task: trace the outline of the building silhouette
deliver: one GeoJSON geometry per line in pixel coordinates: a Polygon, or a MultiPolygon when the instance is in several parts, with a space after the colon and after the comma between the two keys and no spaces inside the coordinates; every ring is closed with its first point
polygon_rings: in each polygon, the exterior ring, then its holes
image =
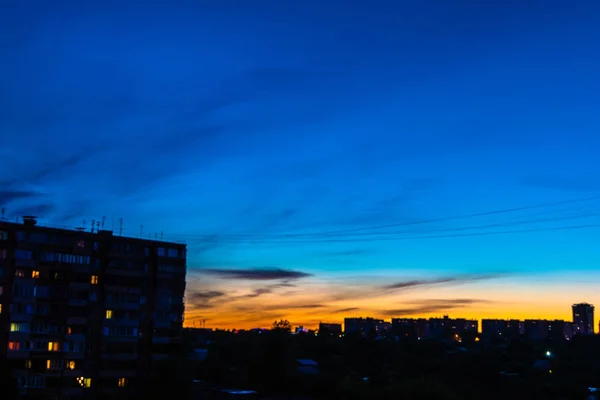
{"type": "Polygon", "coordinates": [[[332,323],[320,322],[319,325],[319,334],[322,335],[338,336],[342,334],[342,325],[337,323],[332,323]]]}
{"type": "Polygon", "coordinates": [[[77,398],[88,394],[92,397],[109,397],[120,392],[124,394],[134,393],[136,385],[148,377],[154,366],[167,359],[181,342],[186,266],[186,247],[182,244],[117,236],[112,231],[100,230],[90,232],[40,227],[33,218],[25,218],[23,224],[0,222],[0,359],[5,357],[22,394],[51,398],[77,398]]]}
{"type": "Polygon", "coordinates": [[[581,303],[579,304],[574,304],[572,307],[574,330],[574,334],[586,335],[590,335],[594,334],[594,306],[590,304],[586,303],[581,303]]]}
{"type": "Polygon", "coordinates": [[[385,322],[384,320],[367,317],[368,318],[345,318],[344,323],[344,333],[346,334],[357,333],[366,336],[371,335],[378,336],[382,334],[389,329],[390,324],[385,322]]]}
{"type": "Polygon", "coordinates": [[[519,338],[523,333],[523,324],[520,320],[482,319],[482,336],[489,339],[495,337],[508,339],[519,338]]]}

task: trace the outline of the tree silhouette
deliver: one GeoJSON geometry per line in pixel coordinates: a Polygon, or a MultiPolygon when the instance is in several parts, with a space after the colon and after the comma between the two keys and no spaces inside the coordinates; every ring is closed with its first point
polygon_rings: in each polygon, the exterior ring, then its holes
{"type": "Polygon", "coordinates": [[[291,332],[292,328],[291,324],[288,320],[284,320],[282,319],[278,321],[274,321],[272,325],[272,330],[276,331],[287,332],[291,332]]]}

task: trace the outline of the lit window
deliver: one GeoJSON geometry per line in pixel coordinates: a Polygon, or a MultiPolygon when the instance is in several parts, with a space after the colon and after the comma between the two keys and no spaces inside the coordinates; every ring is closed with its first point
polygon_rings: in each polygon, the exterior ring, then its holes
{"type": "Polygon", "coordinates": [[[112,310],[106,310],[106,319],[111,319],[112,317],[112,310]]]}
{"type": "Polygon", "coordinates": [[[48,351],[59,351],[59,342],[48,342],[48,351]]]}
{"type": "Polygon", "coordinates": [[[72,327],[68,326],[70,327],[67,327],[67,334],[70,335],[72,334],[72,327]]]}
{"type": "Polygon", "coordinates": [[[91,284],[98,284],[98,276],[96,275],[92,275],[91,278],[91,284]]]}
{"type": "Polygon", "coordinates": [[[25,277],[25,271],[20,269],[17,269],[15,272],[15,276],[18,277],[25,277]]]}
{"type": "Polygon", "coordinates": [[[10,331],[13,332],[28,332],[29,330],[29,324],[27,323],[11,323],[10,326],[10,331]]]}
{"type": "Polygon", "coordinates": [[[127,384],[127,379],[125,378],[119,378],[118,381],[118,387],[125,387],[127,384]]]}
{"type": "Polygon", "coordinates": [[[47,364],[46,365],[47,369],[61,369],[63,365],[63,360],[58,359],[54,359],[52,360],[47,360],[47,364]]]}
{"type": "Polygon", "coordinates": [[[40,272],[36,270],[33,270],[32,273],[32,278],[37,279],[40,277],[40,272]]]}
{"type": "Polygon", "coordinates": [[[10,341],[8,343],[8,350],[16,351],[20,349],[20,342],[10,341]]]}
{"type": "Polygon", "coordinates": [[[77,381],[81,387],[88,388],[92,387],[91,386],[91,378],[79,377],[78,376],[77,381]]]}
{"type": "Polygon", "coordinates": [[[2,305],[0,302],[0,314],[2,314],[2,305]]]}
{"type": "Polygon", "coordinates": [[[71,360],[67,362],[67,368],[73,370],[75,369],[75,361],[73,360],[71,360]]]}
{"type": "Polygon", "coordinates": [[[25,367],[28,369],[32,368],[32,360],[26,360],[25,363],[25,367]]]}

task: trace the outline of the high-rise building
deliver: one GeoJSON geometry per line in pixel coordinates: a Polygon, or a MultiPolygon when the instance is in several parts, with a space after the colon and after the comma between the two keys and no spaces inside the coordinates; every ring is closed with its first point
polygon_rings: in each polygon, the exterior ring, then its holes
{"type": "Polygon", "coordinates": [[[572,307],[574,330],[574,334],[589,335],[594,334],[594,306],[590,304],[586,303],[582,303],[578,304],[574,304],[572,307]]]}
{"type": "Polygon", "coordinates": [[[486,338],[500,338],[509,339],[518,338],[521,334],[521,322],[518,320],[511,320],[489,319],[482,319],[482,335],[486,338]]]}
{"type": "Polygon", "coordinates": [[[0,221],[0,359],[5,357],[22,394],[53,398],[76,398],[89,394],[96,398],[109,397],[119,392],[125,394],[134,392],[137,383],[148,377],[153,367],[165,359],[180,345],[183,319],[186,264],[186,248],[184,244],[117,236],[112,231],[100,230],[90,232],[40,227],[33,218],[25,218],[23,224],[0,221]]]}
{"type": "Polygon", "coordinates": [[[382,334],[389,328],[385,321],[368,317],[366,318],[345,318],[344,323],[344,334],[355,333],[359,333],[365,336],[369,335],[373,335],[378,336],[382,334]]]}

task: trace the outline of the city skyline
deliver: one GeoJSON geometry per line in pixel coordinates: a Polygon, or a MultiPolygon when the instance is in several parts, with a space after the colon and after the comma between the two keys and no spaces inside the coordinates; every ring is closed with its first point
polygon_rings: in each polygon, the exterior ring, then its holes
{"type": "Polygon", "coordinates": [[[0,82],[0,207],[8,221],[34,214],[42,224],[75,227],[99,221],[124,235],[187,242],[186,324],[222,328],[267,327],[280,318],[308,327],[352,313],[381,317],[460,315],[465,318],[571,319],[571,303],[599,304],[600,262],[600,180],[598,98],[600,3],[589,1],[509,5],[499,0],[449,5],[444,1],[367,3],[311,0],[297,4],[260,0],[248,6],[227,0],[131,9],[107,3],[101,7],[64,1],[31,5],[13,1],[0,16],[0,34],[4,52],[0,82]]]}

